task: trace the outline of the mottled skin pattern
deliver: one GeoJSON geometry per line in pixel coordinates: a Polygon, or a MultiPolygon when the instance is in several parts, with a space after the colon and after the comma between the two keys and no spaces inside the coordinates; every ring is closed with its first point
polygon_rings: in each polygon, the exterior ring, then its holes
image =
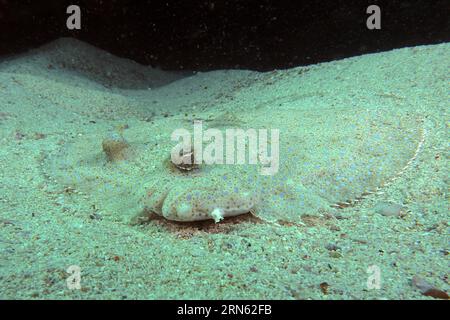
{"type": "Polygon", "coordinates": [[[145,210],[153,212],[164,217],[169,220],[178,221],[195,221],[212,219],[216,222],[220,222],[223,218],[247,213],[253,210],[258,200],[256,196],[249,192],[238,192],[232,191],[228,192],[224,192],[215,188],[197,190],[193,190],[189,192],[181,192],[177,188],[173,188],[168,192],[163,193],[150,191],[143,199],[145,210]]]}

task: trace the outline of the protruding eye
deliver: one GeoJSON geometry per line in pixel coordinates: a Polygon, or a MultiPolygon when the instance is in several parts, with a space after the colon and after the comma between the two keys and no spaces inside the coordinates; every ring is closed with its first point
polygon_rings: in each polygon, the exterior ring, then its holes
{"type": "Polygon", "coordinates": [[[189,151],[180,150],[178,160],[176,164],[174,161],[172,161],[173,165],[181,171],[185,172],[186,171],[190,171],[199,167],[197,165],[195,162],[194,153],[194,151],[192,147],[189,151]]]}

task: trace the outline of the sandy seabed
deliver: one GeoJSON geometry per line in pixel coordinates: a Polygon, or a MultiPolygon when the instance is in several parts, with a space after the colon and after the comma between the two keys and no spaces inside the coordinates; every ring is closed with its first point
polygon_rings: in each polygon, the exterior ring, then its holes
{"type": "MultiPolygon", "coordinates": [[[[72,39],[61,39],[23,55],[3,58],[0,63],[0,298],[5,299],[432,299],[411,282],[415,275],[439,290],[449,292],[448,227],[448,145],[450,44],[406,48],[305,67],[263,73],[239,70],[226,70],[192,74],[166,72],[138,65],[72,39]],[[99,197],[84,171],[67,172],[68,179],[61,178],[61,169],[70,170],[63,163],[53,161],[73,149],[74,142],[86,137],[106,136],[112,132],[123,132],[125,137],[144,128],[149,134],[157,157],[146,165],[154,180],[166,174],[157,170],[164,152],[158,153],[161,131],[172,123],[186,123],[197,118],[208,119],[213,123],[239,124],[241,114],[266,108],[267,104],[290,103],[285,97],[295,95],[295,101],[310,109],[322,101],[332,108],[344,104],[359,108],[365,104],[380,105],[420,115],[426,132],[420,151],[406,171],[394,181],[356,205],[327,212],[315,212],[282,224],[267,223],[249,215],[228,219],[222,222],[174,223],[157,216],[138,224],[130,224],[130,214],[140,209],[132,195],[120,198],[117,193],[105,191],[99,197]],[[78,266],[81,271],[81,288],[72,290],[67,285],[69,266],[78,266]],[[367,283],[373,280],[374,270],[380,273],[379,288],[371,288],[367,283]],[[379,209],[386,203],[394,204],[393,210],[379,209]]],[[[142,189],[139,172],[124,168],[121,184],[133,191],[142,189]]],[[[99,139],[97,152],[90,161],[104,157],[99,139]]]]}

